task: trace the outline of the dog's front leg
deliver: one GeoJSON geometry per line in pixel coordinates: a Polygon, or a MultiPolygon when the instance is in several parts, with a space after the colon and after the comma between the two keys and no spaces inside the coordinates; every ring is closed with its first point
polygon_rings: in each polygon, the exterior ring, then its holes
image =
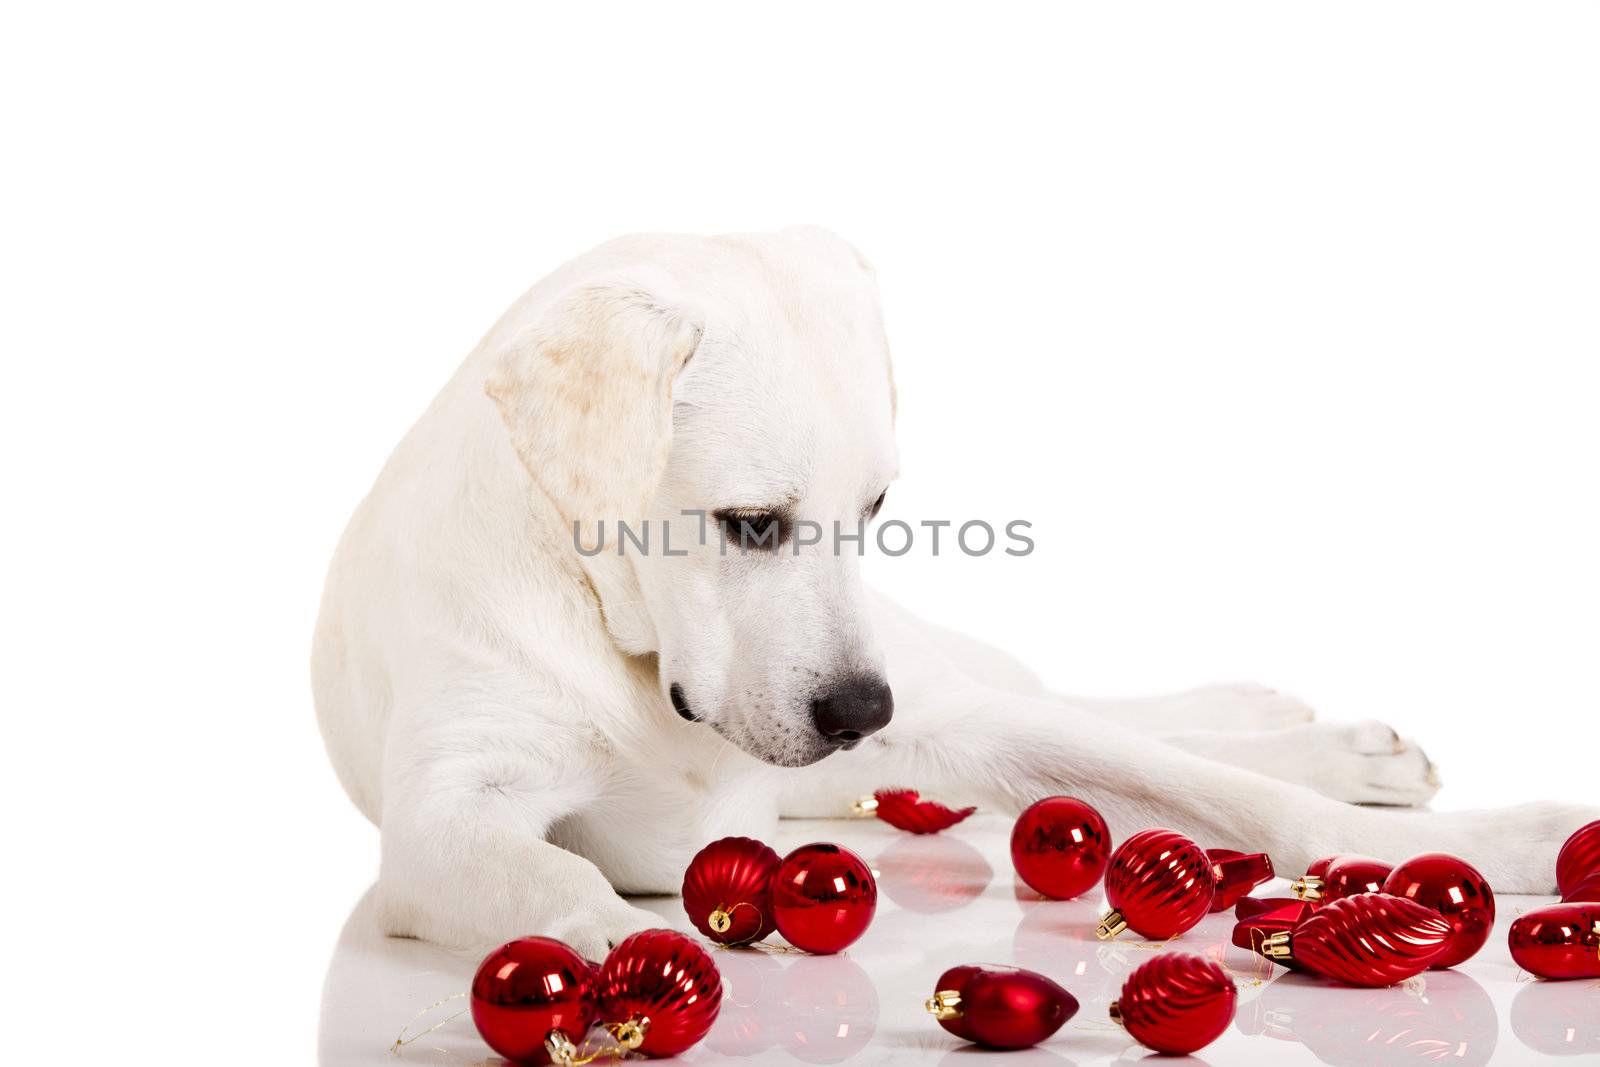
{"type": "Polygon", "coordinates": [[[594,863],[543,839],[554,823],[593,799],[598,768],[573,749],[557,760],[490,740],[457,741],[398,762],[397,773],[388,774],[383,812],[380,907],[387,934],[412,936],[458,948],[480,950],[522,935],[557,937],[590,959],[602,959],[609,946],[631,933],[660,924],[659,918],[623,901],[594,863]]]}

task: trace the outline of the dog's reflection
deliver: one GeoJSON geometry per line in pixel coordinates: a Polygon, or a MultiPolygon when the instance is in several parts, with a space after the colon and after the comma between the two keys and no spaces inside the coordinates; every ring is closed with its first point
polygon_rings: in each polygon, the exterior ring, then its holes
{"type": "Polygon", "coordinates": [[[1243,1033],[1302,1044],[1322,1062],[1337,1065],[1411,1064],[1438,1061],[1461,1067],[1478,1067],[1491,1061],[1498,1039],[1498,1018],[1492,998],[1472,977],[1458,971],[1434,971],[1400,985],[1378,989],[1343,988],[1303,974],[1285,974],[1266,985],[1257,998],[1241,1006],[1234,1026],[1243,1033]]]}
{"type": "Polygon", "coordinates": [[[926,914],[946,912],[965,906],[980,896],[993,878],[993,869],[978,850],[960,838],[947,834],[934,835],[903,835],[876,856],[873,866],[878,870],[878,887],[897,905],[909,911],[926,914]]]}
{"type": "Polygon", "coordinates": [[[1525,985],[1513,999],[1510,1012],[1511,1028],[1518,1041],[1533,1051],[1550,1055],[1579,1055],[1600,1060],[1600,981],[1546,981],[1534,980],[1525,985]]]}

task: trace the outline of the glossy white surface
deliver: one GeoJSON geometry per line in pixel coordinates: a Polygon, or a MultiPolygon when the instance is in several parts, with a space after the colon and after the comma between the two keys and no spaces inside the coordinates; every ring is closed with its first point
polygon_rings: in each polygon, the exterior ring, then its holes
{"type": "MultiPolygon", "coordinates": [[[[684,1063],[971,1064],[994,1056],[1006,1064],[1083,1065],[1129,1062],[1151,1055],[1106,1018],[1106,1008],[1127,973],[1161,947],[1124,938],[1098,943],[1092,930],[1103,901],[1046,902],[1017,885],[1008,856],[1009,819],[982,815],[938,836],[914,837],[875,821],[785,822],[774,846],[781,852],[810,840],[834,840],[862,853],[879,873],[879,911],[863,939],[839,956],[716,949],[727,995],[716,1026],[703,1044],[679,1058],[684,1063]],[[968,962],[1009,963],[1046,973],[1066,986],[1083,1004],[1077,1015],[1047,1043],[1023,1052],[987,1053],[946,1034],[923,1010],[922,1002],[945,967],[968,962]]],[[[1541,983],[1518,971],[1505,950],[1508,922],[1543,898],[1501,897],[1496,931],[1483,951],[1458,971],[1434,972],[1395,988],[1371,990],[1338,987],[1279,970],[1230,945],[1231,913],[1216,914],[1170,947],[1218,957],[1234,973],[1241,990],[1234,1026],[1196,1058],[1155,1062],[1231,1064],[1518,1064],[1564,1054],[1600,1063],[1600,981],[1541,983]]],[[[499,1065],[464,1014],[391,1056],[389,1044],[420,1010],[466,987],[477,962],[422,943],[380,937],[374,925],[369,892],[349,918],[328,971],[321,1016],[320,1057],[324,1067],[394,1063],[499,1065]]],[[[690,929],[676,897],[641,901],[675,929],[690,929]]],[[[423,1029],[465,1005],[459,998],[426,1015],[412,1030],[423,1029]]],[[[1258,890],[1258,895],[1288,895],[1281,880],[1258,890]]]]}

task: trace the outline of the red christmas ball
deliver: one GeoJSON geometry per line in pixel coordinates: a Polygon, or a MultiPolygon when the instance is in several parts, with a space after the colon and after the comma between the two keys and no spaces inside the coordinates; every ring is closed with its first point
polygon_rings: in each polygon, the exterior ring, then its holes
{"type": "Polygon", "coordinates": [[[1600,819],[1587,824],[1576,831],[1566,840],[1558,854],[1556,864],[1556,874],[1558,889],[1563,898],[1567,897],[1568,891],[1590,875],[1600,874],[1600,819]]]}
{"type": "Polygon", "coordinates": [[[762,940],[775,929],[770,900],[771,879],[780,862],[778,855],[763,842],[743,837],[728,837],[710,843],[697,853],[686,870],[682,886],[683,903],[691,923],[706,937],[721,944],[738,945],[762,940]]]}
{"type": "Polygon", "coordinates": [[[923,799],[916,790],[896,788],[878,790],[870,797],[856,802],[852,807],[855,813],[861,815],[873,815],[892,826],[916,834],[932,834],[959,823],[976,811],[976,807],[953,809],[939,802],[923,799]]]}
{"type": "Polygon", "coordinates": [[[1595,902],[1600,901],[1600,869],[1579,881],[1563,893],[1561,898],[1563,902],[1595,902]]]}
{"type": "Polygon", "coordinates": [[[875,914],[877,893],[875,879],[868,865],[856,853],[835,844],[813,843],[796,849],[783,858],[773,879],[772,906],[777,929],[793,946],[817,954],[837,953],[850,945],[864,933],[875,914]]]}
{"type": "Polygon", "coordinates": [[[1464,860],[1442,853],[1429,853],[1407,860],[1389,874],[1382,887],[1384,893],[1412,901],[1437,911],[1452,926],[1450,947],[1430,966],[1439,969],[1456,966],[1474,955],[1486,942],[1492,930],[1495,914],[1494,892],[1480,873],[1464,860]]]}
{"type": "Polygon", "coordinates": [[[1031,888],[1047,898],[1062,900],[1077,897],[1098,883],[1106,868],[1112,842],[1105,821],[1093,807],[1072,797],[1058,796],[1043,799],[1030,806],[1016,819],[1011,838],[1011,853],[1017,874],[1031,888]]]}
{"type": "Polygon", "coordinates": [[[1424,972],[1451,945],[1452,927],[1439,913],[1411,901],[1379,893],[1350,896],[1321,907],[1292,928],[1269,936],[1255,949],[1266,958],[1287,965],[1294,963],[1313,973],[1351,985],[1376,987],[1394,984],[1424,972]]]}
{"type": "Polygon", "coordinates": [[[1165,940],[1193,928],[1210,911],[1215,883],[1209,858],[1192,840],[1172,830],[1150,829],[1133,835],[1114,851],[1106,877],[1106,898],[1111,910],[1101,921],[1098,932],[1102,938],[1116,937],[1124,928],[1130,928],[1149,940],[1165,940]]]}
{"type": "Polygon", "coordinates": [[[1222,1034],[1234,1017],[1237,998],[1236,985],[1221,967],[1206,958],[1186,953],[1161,953],[1134,970],[1125,983],[1118,999],[1110,1004],[1110,1014],[1140,1043],[1158,1052],[1183,1056],[1205,1047],[1222,1034]]]}
{"type": "Polygon", "coordinates": [[[559,1046],[580,1045],[598,1016],[592,965],[563,943],[545,937],[526,937],[508,943],[492,951],[481,963],[471,983],[469,998],[471,1016],[482,1038],[496,1053],[517,1063],[542,1064],[551,1063],[547,1040],[559,1046]]]}
{"type": "Polygon", "coordinates": [[[1275,876],[1270,857],[1264,853],[1248,854],[1226,849],[1206,849],[1206,855],[1210,860],[1216,885],[1210,911],[1214,913],[1232,908],[1255,888],[1269,881],[1275,876]]]}
{"type": "Polygon", "coordinates": [[[964,965],[947,970],[937,981],[935,994],[924,1005],[945,1030],[961,1038],[990,1048],[1009,1050],[1031,1047],[1052,1036],[1080,1007],[1076,999],[1053,980],[1032,971],[1009,967],[964,965]]]}
{"type": "Polygon", "coordinates": [[[638,932],[619,943],[602,964],[597,990],[600,1020],[623,1047],[654,1057],[669,1057],[682,1052],[702,1040],[716,1019],[722,1003],[722,984],[716,965],[700,946],[681,933],[663,928],[638,932]]]}
{"type": "Polygon", "coordinates": [[[1600,903],[1578,902],[1551,905],[1525,913],[1512,922],[1509,934],[1509,945],[1512,958],[1520,967],[1543,979],[1600,978],[1600,903]]]}
{"type": "Polygon", "coordinates": [[[1365,856],[1341,856],[1328,866],[1322,878],[1323,883],[1319,889],[1307,893],[1306,899],[1324,904],[1353,895],[1382,891],[1385,881],[1394,868],[1391,864],[1365,856]]]}

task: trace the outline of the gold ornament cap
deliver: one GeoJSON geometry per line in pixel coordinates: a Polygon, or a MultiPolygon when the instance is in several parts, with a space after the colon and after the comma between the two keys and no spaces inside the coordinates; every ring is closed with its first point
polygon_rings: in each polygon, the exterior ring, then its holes
{"type": "Polygon", "coordinates": [[[636,1016],[617,1025],[612,1033],[619,1045],[631,1051],[638,1049],[645,1039],[651,1020],[646,1016],[636,1016]]]}
{"type": "Polygon", "coordinates": [[[926,1011],[942,1022],[962,1017],[960,992],[953,990],[940,990],[926,1000],[924,1006],[926,1011]]]}
{"type": "Polygon", "coordinates": [[[863,817],[873,815],[879,807],[879,802],[875,796],[865,796],[851,803],[850,809],[852,816],[863,817]]]}
{"type": "Polygon", "coordinates": [[[578,1060],[578,1048],[562,1030],[553,1029],[548,1033],[544,1043],[545,1049],[551,1062],[559,1067],[570,1067],[578,1060]]]}
{"type": "Polygon", "coordinates": [[[1308,874],[1291,884],[1290,889],[1301,900],[1315,903],[1323,898],[1322,888],[1325,884],[1325,880],[1318,876],[1308,874]]]}
{"type": "Polygon", "coordinates": [[[1103,940],[1114,938],[1119,935],[1129,927],[1120,910],[1112,909],[1100,921],[1097,927],[1096,934],[1098,939],[1103,940]]]}
{"type": "Polygon", "coordinates": [[[1122,1022],[1122,1018],[1119,1000],[1112,1000],[1108,1006],[1108,1014],[1111,1020],[1120,1024],[1122,1022]]]}
{"type": "Polygon", "coordinates": [[[731,928],[732,922],[730,912],[719,908],[711,913],[707,921],[709,927],[716,933],[726,933],[731,928]]]}
{"type": "Polygon", "coordinates": [[[1292,935],[1290,931],[1280,931],[1274,933],[1262,940],[1259,950],[1260,954],[1270,959],[1277,960],[1288,960],[1293,958],[1292,947],[1292,935]]]}

